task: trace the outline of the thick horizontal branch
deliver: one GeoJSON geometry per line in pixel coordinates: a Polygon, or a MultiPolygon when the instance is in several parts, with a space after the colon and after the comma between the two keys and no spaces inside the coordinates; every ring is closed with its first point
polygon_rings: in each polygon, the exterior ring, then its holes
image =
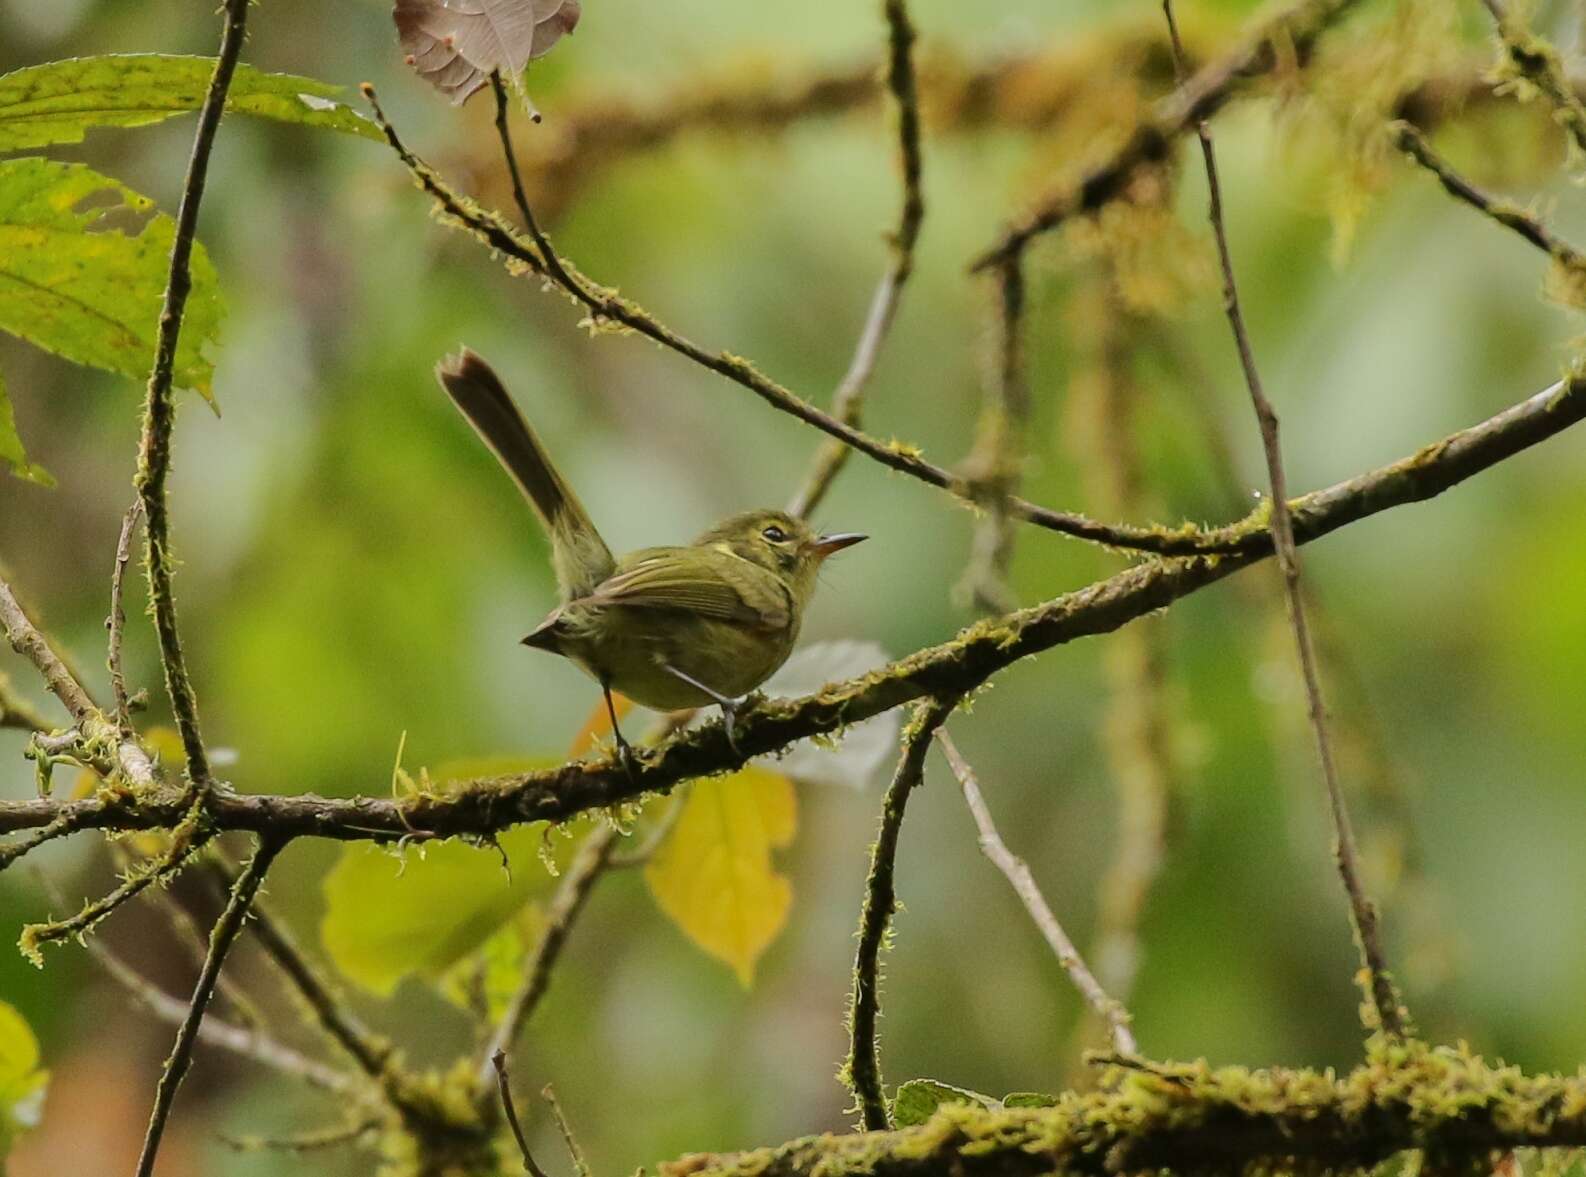
{"type": "Polygon", "coordinates": [[[1529,1076],[1462,1051],[1415,1044],[1376,1048],[1369,1062],[1341,1078],[1312,1070],[1211,1069],[1203,1064],[1112,1069],[1105,1077],[1105,1090],[1061,1095],[1053,1107],[992,1110],[969,1104],[947,1104],[923,1125],[897,1131],[809,1137],[776,1147],[734,1154],[696,1154],[660,1167],[661,1177],[1034,1177],[1052,1173],[1102,1175],[1167,1170],[1179,1175],[1289,1170],[1345,1172],[1367,1170],[1405,1150],[1424,1149],[1431,1172],[1485,1172],[1490,1154],[1520,1147],[1577,1147],[1586,1143],[1586,1076],[1529,1076]]]}
{"type": "Polygon", "coordinates": [[[1246,81],[1270,72],[1284,61],[1305,61],[1319,36],[1351,7],[1355,0],[1301,0],[1258,28],[1237,49],[1210,63],[1159,102],[1148,119],[1140,124],[1110,156],[1085,171],[1076,182],[1058,187],[971,264],[974,271],[985,271],[1021,253],[1033,238],[1052,229],[1070,217],[1099,208],[1116,197],[1139,167],[1166,158],[1177,138],[1217,112],[1246,81]]]}
{"type": "MultiPolygon", "coordinates": [[[[213,828],[351,840],[491,833],[528,820],[562,821],[576,814],[669,789],[683,780],[736,769],[751,757],[777,752],[799,739],[830,733],[918,698],[971,690],[1016,661],[1080,638],[1111,632],[1272,554],[1272,540],[1263,511],[1229,532],[1234,555],[1153,560],[1039,605],[982,621],[940,645],[929,647],[871,673],[796,699],[761,700],[738,719],[735,752],[718,723],[683,733],[653,750],[643,750],[631,776],[614,758],[566,764],[552,770],[464,782],[446,794],[405,800],[213,793],[205,813],[213,828]]],[[[1309,542],[1371,515],[1434,496],[1586,418],[1586,375],[1576,374],[1473,427],[1460,431],[1390,465],[1294,500],[1290,505],[1296,542],[1309,542]]],[[[80,828],[135,829],[173,826],[184,816],[182,802],[163,797],[149,801],[109,794],[73,803],[44,799],[0,802],[0,833],[42,826],[69,809],[80,828]]]]}

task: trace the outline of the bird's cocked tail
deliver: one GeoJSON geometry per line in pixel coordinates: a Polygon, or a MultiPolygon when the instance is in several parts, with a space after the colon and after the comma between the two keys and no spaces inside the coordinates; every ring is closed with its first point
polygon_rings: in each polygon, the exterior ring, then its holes
{"type": "Polygon", "coordinates": [[[563,601],[586,595],[613,573],[616,562],[573,490],[558,473],[545,450],[488,363],[467,347],[437,366],[436,375],[446,392],[525,494],[545,528],[552,547],[554,569],[563,601]]]}

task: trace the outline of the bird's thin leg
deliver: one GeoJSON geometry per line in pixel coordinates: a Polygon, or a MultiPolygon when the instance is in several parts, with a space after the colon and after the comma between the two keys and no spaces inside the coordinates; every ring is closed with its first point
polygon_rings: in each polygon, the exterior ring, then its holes
{"type": "Polygon", "coordinates": [[[621,732],[609,683],[602,679],[601,684],[604,698],[611,724],[619,759],[630,776],[635,775],[636,767],[633,749],[621,732]]]}
{"type": "Polygon", "coordinates": [[[741,754],[735,739],[735,720],[737,709],[745,700],[747,696],[732,698],[718,692],[679,669],[662,661],[661,666],[664,670],[707,695],[718,705],[722,713],[725,734],[730,747],[735,754],[741,754]]]}

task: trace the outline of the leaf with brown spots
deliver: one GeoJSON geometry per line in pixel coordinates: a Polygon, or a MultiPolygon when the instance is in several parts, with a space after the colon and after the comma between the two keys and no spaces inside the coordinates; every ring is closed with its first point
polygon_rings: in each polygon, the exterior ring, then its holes
{"type": "Polygon", "coordinates": [[[581,15],[578,0],[397,0],[393,13],[406,59],[416,72],[459,105],[484,85],[492,73],[498,70],[521,89],[521,75],[530,61],[548,52],[564,35],[573,31],[581,15]]]}

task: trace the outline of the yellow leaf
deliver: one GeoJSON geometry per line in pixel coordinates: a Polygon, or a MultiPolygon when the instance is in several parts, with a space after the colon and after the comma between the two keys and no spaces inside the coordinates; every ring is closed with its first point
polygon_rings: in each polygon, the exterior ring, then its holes
{"type": "Polygon", "coordinates": [[[727,777],[700,779],[692,785],[674,829],[646,868],[645,878],[662,911],[700,948],[730,965],[745,988],[752,983],[757,960],[784,927],[792,896],[790,882],[773,868],[772,851],[787,845],[797,830],[797,810],[793,784],[787,777],[761,768],[749,768],[727,777]]]}

